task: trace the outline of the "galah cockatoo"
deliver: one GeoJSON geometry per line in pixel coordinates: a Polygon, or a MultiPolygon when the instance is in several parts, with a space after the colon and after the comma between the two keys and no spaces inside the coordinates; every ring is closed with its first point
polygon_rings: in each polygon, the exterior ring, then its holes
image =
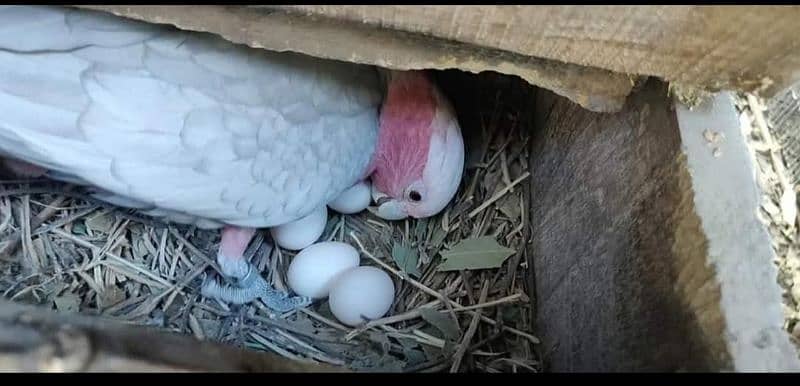
{"type": "Polygon", "coordinates": [[[386,71],[370,66],[315,58],[299,54],[273,52],[234,44],[214,35],[187,31],[75,8],[39,6],[1,6],[0,11],[0,151],[15,171],[85,185],[101,200],[171,222],[223,229],[217,259],[222,272],[237,284],[225,289],[253,293],[275,310],[286,311],[308,303],[310,299],[273,290],[243,255],[257,228],[269,228],[296,221],[322,207],[359,182],[371,178],[376,215],[389,220],[429,217],[441,211],[453,198],[460,183],[464,165],[464,144],[453,108],[424,71],[386,71]]]}

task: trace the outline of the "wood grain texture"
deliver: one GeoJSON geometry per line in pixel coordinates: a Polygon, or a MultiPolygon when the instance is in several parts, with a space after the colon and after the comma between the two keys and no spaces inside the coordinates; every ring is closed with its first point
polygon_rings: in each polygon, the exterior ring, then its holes
{"type": "Polygon", "coordinates": [[[274,354],[244,350],[216,343],[199,341],[187,336],[160,332],[147,328],[75,314],[65,314],[6,301],[0,301],[0,371],[39,372],[222,372],[343,372],[341,368],[292,361],[274,354]]]}
{"type": "Polygon", "coordinates": [[[797,35],[800,6],[708,6],[686,5],[588,6],[584,5],[556,6],[509,5],[501,6],[339,6],[305,5],[286,8],[306,15],[367,24],[389,29],[414,32],[482,47],[489,47],[526,56],[555,60],[624,73],[656,76],[668,81],[713,87],[734,88],[751,91],[772,82],[774,87],[765,89],[766,93],[778,91],[800,76],[800,40],[797,35]]]}
{"type": "Polygon", "coordinates": [[[182,29],[215,33],[232,42],[277,51],[292,51],[318,57],[374,65],[392,69],[459,69],[471,72],[494,71],[521,77],[531,84],[549,89],[576,102],[591,111],[616,111],[622,106],[634,83],[630,76],[605,70],[534,57],[483,45],[475,45],[418,33],[414,31],[381,29],[368,24],[293,13],[292,9],[270,6],[208,6],[204,5],[182,6],[92,6],[79,7],[109,12],[117,15],[155,23],[170,24],[182,29]]]}
{"type": "Polygon", "coordinates": [[[543,90],[537,98],[538,120],[531,159],[533,248],[539,335],[544,339],[543,351],[553,371],[689,371],[733,369],[724,336],[725,325],[715,273],[707,263],[707,243],[694,207],[691,179],[680,149],[681,143],[674,112],[668,99],[665,84],[652,80],[632,96],[621,112],[613,114],[594,114],[565,99],[543,90]]]}

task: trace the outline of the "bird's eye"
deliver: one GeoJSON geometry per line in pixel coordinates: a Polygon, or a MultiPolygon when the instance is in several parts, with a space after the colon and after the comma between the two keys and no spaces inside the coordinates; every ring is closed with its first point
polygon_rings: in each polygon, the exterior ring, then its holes
{"type": "Polygon", "coordinates": [[[416,191],[413,190],[409,192],[409,197],[412,201],[417,202],[421,200],[422,198],[420,193],[416,191]]]}

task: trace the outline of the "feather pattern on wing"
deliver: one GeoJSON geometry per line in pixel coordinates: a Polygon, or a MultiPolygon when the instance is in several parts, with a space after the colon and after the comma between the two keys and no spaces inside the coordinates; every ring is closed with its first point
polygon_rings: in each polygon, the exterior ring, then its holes
{"type": "Polygon", "coordinates": [[[176,221],[218,226],[224,223],[243,226],[268,227],[292,221],[328,202],[360,179],[368,166],[377,138],[377,113],[383,90],[374,67],[314,58],[298,54],[270,52],[231,43],[216,36],[130,20],[98,12],[61,7],[33,6],[0,6],[0,153],[51,169],[51,177],[82,182],[97,188],[97,198],[176,221]]]}

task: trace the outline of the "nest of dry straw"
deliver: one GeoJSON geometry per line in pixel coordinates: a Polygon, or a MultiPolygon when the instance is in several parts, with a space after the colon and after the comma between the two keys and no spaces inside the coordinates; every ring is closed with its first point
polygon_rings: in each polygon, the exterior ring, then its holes
{"type": "MultiPolygon", "coordinates": [[[[789,142],[796,139],[796,134],[776,133],[774,129],[779,120],[786,119],[785,113],[799,115],[797,111],[783,111],[773,115],[764,101],[753,95],[741,95],[737,100],[741,123],[755,162],[757,180],[761,189],[762,199],[758,216],[768,229],[776,257],[775,263],[778,268],[778,281],[783,291],[784,315],[784,328],[789,334],[795,345],[800,345],[800,241],[797,224],[798,207],[797,198],[798,187],[796,183],[799,176],[795,176],[786,164],[798,165],[797,153],[784,153],[784,146],[796,149],[796,144],[789,142]],[[780,141],[775,134],[784,134],[788,136],[780,141]]],[[[778,97],[799,101],[792,90],[790,95],[784,95],[778,97]]],[[[784,128],[782,130],[797,130],[797,127],[784,128]]],[[[800,106],[799,102],[794,102],[795,106],[800,106]]]]}
{"type": "MultiPolygon", "coordinates": [[[[47,305],[59,311],[98,315],[252,349],[271,351],[292,359],[342,365],[356,370],[524,372],[541,370],[532,328],[527,240],[530,234],[528,153],[530,90],[511,79],[445,73],[442,81],[462,90],[455,93],[468,146],[468,169],[457,197],[442,214],[428,220],[387,223],[367,212],[354,216],[330,215],[324,239],[348,242],[361,251],[363,265],[377,265],[394,277],[397,297],[388,316],[354,329],[338,324],[323,300],[306,309],[277,316],[259,302],[240,306],[228,306],[199,296],[199,284],[205,272],[217,268],[214,259],[220,233],[156,222],[88,198],[80,189],[45,181],[3,181],[0,196],[0,269],[0,294],[13,301],[47,305]],[[464,76],[475,89],[464,92],[464,76]]],[[[246,252],[277,288],[286,289],[284,274],[293,255],[272,246],[259,236],[246,252]]]]}

